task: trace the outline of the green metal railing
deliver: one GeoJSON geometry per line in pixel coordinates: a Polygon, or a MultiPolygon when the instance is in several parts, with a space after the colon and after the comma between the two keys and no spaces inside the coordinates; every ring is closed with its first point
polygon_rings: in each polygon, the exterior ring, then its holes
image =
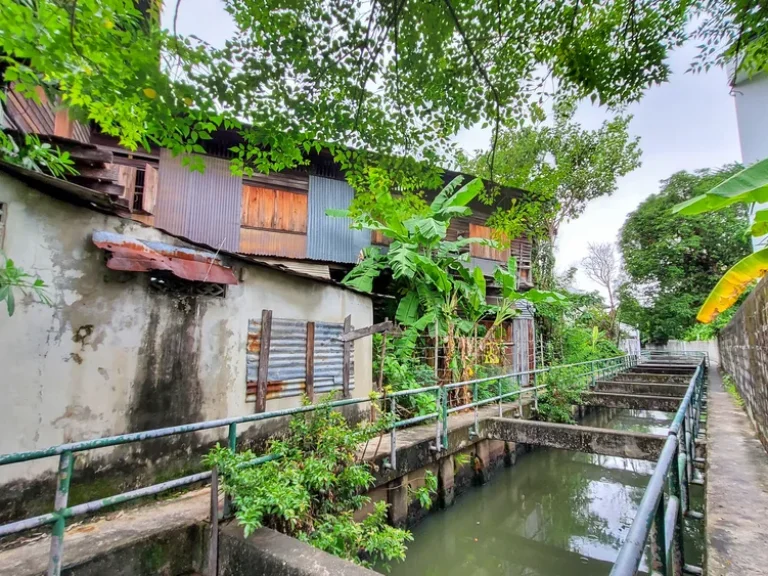
{"type": "MultiPolygon", "coordinates": [[[[638,356],[625,355],[607,359],[497,375],[440,386],[433,386],[362,398],[344,399],[323,404],[334,408],[373,402],[390,403],[390,412],[396,416],[390,429],[391,445],[389,460],[384,465],[396,470],[397,432],[401,428],[435,420],[435,450],[440,453],[448,448],[449,417],[453,412],[474,409],[474,434],[478,432],[478,408],[496,402],[501,416],[504,401],[516,397],[520,414],[522,414],[524,394],[531,394],[536,407],[539,393],[549,380],[574,379],[594,384],[597,379],[626,370],[637,364],[638,356]],[[401,420],[396,419],[398,398],[425,393],[435,393],[435,412],[401,420]],[[472,387],[471,402],[450,406],[449,399],[451,391],[463,387],[472,387]],[[498,394],[480,399],[479,384],[495,382],[498,387],[498,394]],[[528,386],[523,386],[523,380],[528,380],[528,386]]],[[[0,525],[0,537],[52,524],[51,550],[48,571],[48,576],[59,576],[62,566],[66,520],[108,507],[202,482],[211,481],[213,486],[217,486],[217,470],[206,471],[69,507],[68,501],[76,454],[81,452],[226,427],[228,431],[228,444],[231,450],[237,451],[237,426],[315,411],[319,405],[313,404],[304,406],[243,416],[209,421],[58,445],[46,449],[0,455],[0,466],[58,456],[58,470],[53,512],[0,525]]],[[[212,522],[218,521],[218,501],[212,489],[212,522]]],[[[266,455],[254,459],[245,465],[258,465],[280,456],[266,455]]],[[[224,517],[231,514],[231,503],[227,497],[224,504],[224,517]]]]}
{"type": "Polygon", "coordinates": [[[680,406],[668,431],[667,439],[639,506],[626,540],[620,551],[610,576],[632,576],[638,571],[649,537],[651,541],[651,573],[669,576],[677,576],[681,574],[702,574],[701,568],[685,564],[684,539],[684,517],[701,519],[700,513],[690,510],[689,486],[694,480],[695,443],[699,430],[704,394],[704,373],[708,360],[705,352],[688,352],[684,354],[674,352],[666,355],[655,353],[650,357],[656,359],[672,359],[676,356],[697,360],[698,364],[680,406]]]}

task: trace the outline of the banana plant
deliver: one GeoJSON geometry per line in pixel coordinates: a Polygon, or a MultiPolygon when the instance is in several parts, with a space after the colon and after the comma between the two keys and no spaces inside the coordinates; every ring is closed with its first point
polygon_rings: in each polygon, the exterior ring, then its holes
{"type": "MultiPolygon", "coordinates": [[[[468,205],[482,190],[484,185],[479,178],[462,185],[462,177],[456,177],[438,194],[425,213],[402,221],[396,220],[384,222],[375,219],[369,214],[362,214],[353,219],[352,228],[379,231],[393,241],[385,253],[375,247],[364,249],[362,261],[342,280],[345,284],[365,292],[372,291],[374,280],[386,270],[390,270],[393,280],[400,286],[401,296],[395,315],[397,322],[406,327],[406,336],[414,340],[425,331],[434,335],[435,325],[442,335],[456,329],[468,335],[482,318],[493,317],[496,325],[518,313],[513,302],[524,298],[535,303],[541,301],[553,302],[563,297],[555,293],[530,290],[523,295],[517,291],[516,259],[510,258],[506,266],[499,266],[492,276],[501,290],[502,302],[497,306],[486,304],[486,279],[481,268],[469,269],[469,254],[465,252],[466,247],[474,243],[499,247],[494,241],[480,238],[460,238],[454,241],[445,240],[452,217],[472,215],[468,205]]],[[[349,210],[327,210],[326,215],[350,218],[349,210]]]]}
{"type": "MultiPolygon", "coordinates": [[[[768,203],[768,157],[735,174],[707,192],[679,204],[673,208],[673,212],[683,215],[694,215],[718,210],[737,203],[768,203]]],[[[733,266],[719,281],[707,298],[697,314],[697,320],[703,323],[710,323],[721,313],[730,308],[753,282],[763,277],[768,269],[768,248],[763,248],[746,257],[733,266]]],[[[756,211],[750,231],[753,236],[762,236],[768,233],[768,209],[756,211]]]]}

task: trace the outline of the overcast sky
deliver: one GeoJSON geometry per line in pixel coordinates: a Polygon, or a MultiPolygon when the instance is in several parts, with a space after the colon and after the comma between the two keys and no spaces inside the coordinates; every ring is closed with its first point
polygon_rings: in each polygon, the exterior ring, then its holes
{"type": "MultiPolygon", "coordinates": [[[[581,217],[562,226],[557,243],[557,269],[564,270],[585,258],[589,242],[614,242],[626,217],[645,197],[659,190],[659,182],[677,171],[716,167],[741,159],[733,98],[730,94],[725,72],[716,68],[706,74],[693,75],[685,72],[695,53],[695,49],[691,44],[672,53],[670,63],[673,74],[670,82],[650,89],[639,103],[631,105],[628,110],[634,117],[630,127],[631,134],[641,137],[642,166],[619,181],[617,191],[613,196],[593,201],[581,217]]],[[[220,4],[204,0],[186,0],[181,5],[177,23],[179,34],[194,34],[216,46],[233,33],[234,27],[220,4]]],[[[476,129],[463,132],[456,138],[460,145],[469,151],[489,147],[489,131],[476,129]]],[[[597,128],[608,115],[604,109],[585,103],[578,111],[575,119],[588,128],[597,128]]],[[[584,289],[598,288],[579,272],[576,282],[577,287],[584,289]]],[[[164,20],[170,28],[172,14],[166,14],[164,20]]],[[[167,9],[171,11],[174,3],[166,3],[167,9]]]]}

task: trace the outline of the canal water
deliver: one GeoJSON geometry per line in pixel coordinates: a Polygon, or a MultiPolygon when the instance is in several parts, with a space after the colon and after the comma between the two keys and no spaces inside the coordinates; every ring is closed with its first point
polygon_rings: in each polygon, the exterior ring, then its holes
{"type": "MultiPolygon", "coordinates": [[[[520,457],[515,466],[501,470],[484,486],[471,489],[457,499],[451,508],[430,514],[412,530],[414,538],[403,563],[393,563],[389,573],[393,576],[469,576],[502,575],[537,576],[599,576],[608,574],[628,531],[654,466],[651,462],[548,449],[540,449],[520,457]]],[[[581,424],[619,430],[665,434],[674,414],[649,411],[603,409],[587,416],[581,424]]],[[[701,521],[691,520],[686,535],[686,564],[701,565],[701,521]]],[[[692,493],[693,509],[701,510],[701,489],[692,493]]],[[[647,553],[641,569],[648,573],[647,553]]]]}

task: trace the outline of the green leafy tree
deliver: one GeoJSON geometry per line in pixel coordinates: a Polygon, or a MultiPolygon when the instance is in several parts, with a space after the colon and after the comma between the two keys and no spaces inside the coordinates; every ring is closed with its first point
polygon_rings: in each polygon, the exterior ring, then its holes
{"type": "MultiPolygon", "coordinates": [[[[494,178],[500,185],[525,189],[527,193],[508,209],[497,209],[488,223],[511,238],[524,234],[534,239],[535,280],[538,286],[551,289],[554,281],[554,241],[563,222],[580,216],[592,199],[613,194],[617,187],[617,179],[640,166],[639,139],[630,137],[628,127],[631,117],[619,117],[605,122],[598,130],[587,130],[573,120],[574,108],[568,104],[557,108],[554,123],[550,125],[542,121],[534,125],[502,131],[495,157],[494,178]]],[[[483,151],[463,161],[463,168],[479,175],[491,176],[489,164],[492,151],[483,151]]],[[[496,201],[495,194],[484,198],[488,202],[496,201]]]]}
{"type": "Polygon", "coordinates": [[[757,66],[764,61],[765,9],[746,0],[723,0],[701,3],[685,0],[584,2],[567,0],[551,5],[532,0],[511,2],[406,0],[364,3],[341,0],[223,0],[219,3],[233,20],[234,33],[216,46],[177,33],[176,21],[183,2],[168,3],[167,28],[160,27],[159,2],[136,3],[132,0],[0,0],[0,46],[3,80],[33,100],[41,86],[53,101],[69,107],[76,118],[91,121],[130,149],[158,145],[176,152],[204,152],[203,142],[221,127],[237,131],[243,140],[232,148],[235,172],[282,170],[303,163],[308,153],[328,145],[344,169],[358,175],[369,162],[388,163],[391,170],[410,172],[416,158],[432,168],[451,155],[453,137],[464,127],[485,122],[493,127],[493,150],[502,137],[502,128],[514,126],[521,118],[539,113],[539,100],[551,97],[556,84],[558,97],[590,97],[612,107],[638,99],[649,85],[666,81],[670,73],[666,60],[671,50],[694,34],[717,42],[702,47],[702,66],[742,53],[757,66]],[[700,31],[689,32],[687,23],[698,16],[705,22],[700,31]],[[135,6],[149,6],[144,13],[135,6]]]}
{"type": "Polygon", "coordinates": [[[697,311],[719,279],[731,266],[750,252],[747,212],[745,206],[733,206],[719,211],[683,218],[671,213],[674,206],[705,192],[740,170],[739,165],[729,165],[717,170],[701,170],[694,172],[678,172],[662,182],[661,192],[651,196],[629,215],[620,232],[620,245],[629,282],[622,290],[622,318],[639,328],[644,338],[657,343],[664,343],[670,339],[682,339],[695,323],[697,311]]]}

